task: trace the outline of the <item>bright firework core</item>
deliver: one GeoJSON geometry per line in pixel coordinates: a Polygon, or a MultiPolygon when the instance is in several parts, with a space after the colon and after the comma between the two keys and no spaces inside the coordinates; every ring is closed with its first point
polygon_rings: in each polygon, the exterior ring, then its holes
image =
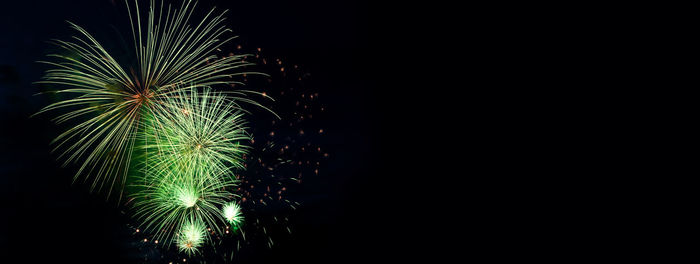
{"type": "Polygon", "coordinates": [[[178,200],[184,206],[190,208],[188,207],[193,207],[197,202],[199,198],[198,194],[197,193],[194,189],[182,187],[177,189],[175,194],[178,200]]]}
{"type": "Polygon", "coordinates": [[[233,202],[226,204],[223,208],[223,213],[226,220],[230,223],[234,225],[237,225],[241,223],[243,218],[241,213],[241,209],[239,205],[233,202]]]}

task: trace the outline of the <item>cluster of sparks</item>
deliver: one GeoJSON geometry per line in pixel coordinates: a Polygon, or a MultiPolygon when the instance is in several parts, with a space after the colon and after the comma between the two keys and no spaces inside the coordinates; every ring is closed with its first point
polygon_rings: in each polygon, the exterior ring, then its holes
{"type": "Polygon", "coordinates": [[[325,132],[313,119],[325,110],[318,101],[319,93],[303,86],[303,81],[309,77],[297,65],[287,66],[279,59],[268,60],[259,47],[251,54],[220,56],[214,54],[234,37],[224,37],[229,30],[223,24],[225,11],[218,14],[213,9],[202,19],[190,26],[194,5],[186,0],[177,9],[151,0],[147,18],[143,19],[136,0],[133,9],[126,0],[137,65],[123,65],[86,31],[77,25],[69,22],[79,34],[71,41],[53,41],[68,54],[49,54],[55,61],[41,61],[51,67],[39,83],[64,87],[53,93],[70,95],[42,109],[38,113],[60,110],[67,111],[54,119],[56,123],[77,122],[53,141],[65,165],[78,164],[75,179],[81,178],[90,183],[90,190],[104,191],[108,196],[116,194],[120,201],[125,200],[138,223],[134,232],[144,235],[143,242],[166,247],[173,246],[190,257],[202,252],[204,245],[234,240],[236,248],[219,255],[230,260],[243,243],[249,243],[261,235],[270,247],[274,244],[269,223],[278,223],[279,229],[291,234],[288,215],[269,215],[268,210],[278,208],[296,209],[300,204],[287,197],[289,184],[302,182],[303,174],[319,174],[321,160],[329,156],[312,138],[325,132]],[[286,99],[276,102],[275,113],[256,101],[252,96],[268,99],[273,97],[286,99]],[[267,75],[244,71],[250,65],[258,65],[273,74],[267,75]],[[257,111],[264,112],[269,119],[245,120],[246,116],[255,115],[257,111]],[[245,83],[262,88],[258,91],[236,89],[245,83]],[[227,90],[221,92],[212,89],[220,86],[227,90]],[[243,104],[255,106],[251,109],[244,109],[243,104]],[[254,234],[247,239],[246,232],[254,234]]]}

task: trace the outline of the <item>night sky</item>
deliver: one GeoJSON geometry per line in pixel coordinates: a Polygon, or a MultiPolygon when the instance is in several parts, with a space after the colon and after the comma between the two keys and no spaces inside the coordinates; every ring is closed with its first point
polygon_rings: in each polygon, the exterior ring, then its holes
{"type": "MultiPolygon", "coordinates": [[[[263,244],[253,248],[238,261],[242,263],[353,263],[394,258],[385,254],[385,248],[397,241],[392,227],[405,224],[387,218],[405,199],[391,194],[393,190],[385,184],[395,177],[383,154],[391,147],[381,139],[389,133],[387,115],[380,111],[392,103],[384,100],[398,88],[379,85],[378,78],[390,64],[381,54],[387,48],[373,39],[385,32],[375,24],[389,18],[378,16],[372,4],[353,1],[223,1],[199,0],[199,12],[213,6],[229,10],[227,24],[239,38],[223,49],[231,49],[240,44],[246,49],[262,48],[265,57],[282,60],[291,65],[298,65],[311,76],[308,85],[320,93],[320,98],[328,111],[316,121],[327,132],[314,140],[330,154],[318,176],[310,176],[295,190],[302,207],[292,214],[291,226],[295,231],[292,236],[281,238],[271,250],[263,244]]],[[[53,38],[66,39],[72,34],[65,19],[83,26],[99,39],[118,40],[117,32],[130,34],[124,3],[118,0],[32,1],[4,1],[0,10],[0,202],[0,258],[20,259],[22,263],[139,263],[143,252],[136,246],[127,224],[133,223],[117,204],[89,191],[83,185],[70,183],[75,169],[61,167],[50,150],[49,141],[59,133],[59,128],[48,120],[52,116],[28,117],[50,101],[45,96],[34,96],[41,88],[31,83],[39,80],[46,66],[34,62],[43,59],[52,47],[47,41],[53,38]]]]}

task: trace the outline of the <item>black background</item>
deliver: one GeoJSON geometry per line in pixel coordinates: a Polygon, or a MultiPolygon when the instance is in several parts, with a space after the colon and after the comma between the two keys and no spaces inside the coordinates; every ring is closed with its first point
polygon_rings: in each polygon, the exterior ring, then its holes
{"type": "MultiPolygon", "coordinates": [[[[319,89],[328,108],[326,144],[332,154],[323,177],[307,180],[304,187],[322,195],[298,213],[294,222],[297,233],[270,249],[258,250],[241,263],[270,263],[274,261],[297,263],[336,263],[395,260],[397,255],[388,250],[406,241],[404,237],[426,232],[417,224],[423,216],[416,212],[413,219],[397,220],[392,214],[410,207],[407,202],[418,203],[423,197],[403,197],[397,194],[409,177],[396,167],[409,164],[393,162],[389,157],[395,145],[389,140],[398,136],[390,128],[398,120],[389,118],[398,101],[397,94],[407,88],[387,84],[392,68],[398,67],[389,55],[396,48],[381,41],[395,33],[399,24],[390,16],[399,9],[382,7],[360,1],[220,1],[200,0],[200,10],[215,6],[229,10],[227,24],[240,38],[237,42],[263,48],[267,54],[302,66],[314,76],[314,85],[319,89]]],[[[45,118],[28,118],[48,101],[44,98],[32,95],[40,91],[32,82],[39,80],[46,67],[34,62],[43,59],[51,45],[45,41],[55,38],[64,39],[71,34],[65,19],[83,25],[90,32],[101,29],[106,25],[120,27],[127,22],[123,2],[103,0],[4,2],[0,10],[0,202],[0,258],[19,259],[23,263],[46,263],[53,261],[72,263],[134,263],[134,249],[128,245],[132,238],[123,230],[127,220],[116,205],[70,181],[73,171],[62,169],[50,152],[49,143],[57,128],[45,118]]],[[[417,253],[402,249],[400,254],[409,257],[417,253]]],[[[426,138],[416,138],[409,142],[421,144],[426,138]]],[[[110,32],[102,31],[98,35],[109,38],[110,32]]]]}

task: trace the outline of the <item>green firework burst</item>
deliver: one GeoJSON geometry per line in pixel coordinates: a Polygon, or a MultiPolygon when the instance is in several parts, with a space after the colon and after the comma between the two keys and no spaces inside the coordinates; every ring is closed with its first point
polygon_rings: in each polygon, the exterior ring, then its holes
{"type": "Polygon", "coordinates": [[[216,232],[221,232],[220,226],[225,224],[225,220],[218,209],[235,196],[230,191],[237,185],[232,173],[232,168],[243,168],[243,156],[247,151],[247,146],[243,144],[251,139],[245,131],[243,114],[237,104],[221,93],[212,92],[208,87],[200,89],[192,87],[188,89],[179,89],[168,98],[156,104],[153,113],[144,117],[145,128],[138,148],[143,155],[141,159],[143,171],[136,175],[139,183],[135,185],[137,191],[134,197],[135,216],[141,221],[144,229],[155,233],[156,238],[167,243],[175,230],[188,219],[202,220],[216,232]]]}
{"type": "MultiPolygon", "coordinates": [[[[66,94],[69,98],[51,104],[40,110],[37,114],[55,110],[67,111],[54,119],[55,123],[73,122],[78,123],[61,134],[52,142],[55,146],[54,151],[61,150],[59,158],[64,160],[64,166],[71,163],[80,163],[75,179],[83,175],[86,179],[92,179],[91,190],[108,189],[107,196],[111,194],[115,186],[124,186],[129,173],[136,137],[142,126],[143,116],[153,111],[158,102],[167,98],[183,84],[195,87],[238,83],[230,77],[248,73],[236,70],[252,64],[243,61],[244,55],[219,57],[214,54],[220,46],[234,38],[223,36],[230,30],[223,25],[225,11],[214,15],[214,8],[202,19],[190,24],[193,6],[190,1],[184,1],[178,9],[151,1],[147,18],[143,19],[136,0],[134,11],[127,2],[137,65],[125,65],[112,56],[92,35],[78,25],[68,22],[77,33],[71,41],[53,40],[55,44],[64,51],[75,55],[49,54],[50,61],[39,61],[51,67],[39,83],[65,87],[55,93],[66,94]]],[[[249,92],[241,90],[238,94],[243,102],[256,103],[243,97],[249,92]]]]}
{"type": "Polygon", "coordinates": [[[147,175],[159,176],[163,170],[174,170],[197,171],[197,175],[212,176],[210,180],[217,180],[222,177],[229,177],[233,169],[244,169],[244,157],[250,147],[245,144],[250,142],[250,137],[246,131],[243,113],[238,105],[223,94],[214,92],[205,87],[199,90],[195,88],[185,89],[180,89],[166,100],[156,105],[154,114],[146,118],[146,128],[143,134],[143,143],[140,148],[145,156],[142,160],[148,165],[147,175]]]}
{"type": "Polygon", "coordinates": [[[147,232],[154,234],[154,239],[161,241],[166,245],[170,242],[174,232],[190,219],[201,220],[214,231],[219,233],[223,232],[220,227],[225,222],[218,209],[234,196],[228,189],[235,187],[235,182],[225,180],[226,176],[214,181],[210,176],[199,175],[199,171],[182,171],[161,171],[157,177],[150,177],[143,179],[143,184],[135,186],[140,189],[132,195],[134,199],[134,217],[141,222],[141,227],[147,232]]]}
{"type": "Polygon", "coordinates": [[[180,228],[178,232],[177,239],[177,246],[180,252],[184,252],[190,255],[197,252],[199,247],[205,242],[206,238],[206,231],[205,226],[203,222],[192,219],[188,219],[180,228]]]}

